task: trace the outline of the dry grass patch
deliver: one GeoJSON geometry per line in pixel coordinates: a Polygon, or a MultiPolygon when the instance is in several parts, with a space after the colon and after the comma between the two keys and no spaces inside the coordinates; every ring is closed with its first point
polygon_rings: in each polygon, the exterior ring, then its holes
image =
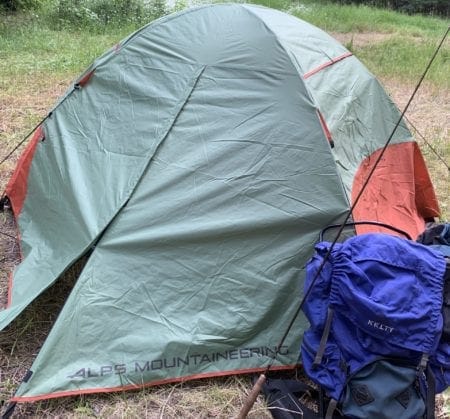
{"type": "MultiPolygon", "coordinates": [[[[17,405],[17,417],[62,418],[136,418],[158,419],[163,418],[184,418],[189,419],[212,418],[227,418],[236,417],[245,398],[248,387],[248,380],[243,377],[231,377],[222,379],[210,379],[175,385],[169,385],[144,389],[133,392],[104,394],[89,396],[74,397],[67,399],[59,399],[33,404],[17,405]]],[[[252,419],[263,419],[272,417],[265,406],[264,402],[259,398],[248,417],[252,419]]]]}
{"type": "Polygon", "coordinates": [[[16,231],[15,224],[10,214],[6,213],[0,213],[0,289],[0,310],[7,306],[7,296],[9,277],[11,271],[18,261],[20,253],[19,250],[19,246],[16,239],[16,231]]]}
{"type": "MultiPolygon", "coordinates": [[[[19,82],[13,79],[7,77],[0,79],[0,161],[18,144],[20,143],[31,130],[35,126],[47,115],[50,109],[69,86],[70,80],[65,77],[58,79],[41,74],[34,74],[25,76],[25,83],[19,82]]],[[[3,191],[10,173],[14,168],[21,151],[26,143],[9,159],[2,166],[0,172],[0,189],[3,191]]]]}

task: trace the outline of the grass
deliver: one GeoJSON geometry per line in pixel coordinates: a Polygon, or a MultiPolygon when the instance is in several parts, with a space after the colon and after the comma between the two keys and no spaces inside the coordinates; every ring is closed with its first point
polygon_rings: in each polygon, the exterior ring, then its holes
{"type": "MultiPolygon", "coordinates": [[[[289,9],[293,14],[318,26],[329,32],[350,33],[354,34],[363,33],[368,34],[373,33],[386,35],[381,42],[371,43],[353,47],[350,41],[346,46],[354,52],[374,74],[380,77],[386,76],[395,77],[403,81],[418,79],[447,29],[448,25],[445,20],[431,17],[411,16],[366,6],[341,6],[334,4],[318,4],[305,2],[301,4],[295,4],[289,9]]],[[[447,41],[429,73],[428,80],[437,85],[450,89],[450,42],[447,41]]]]}
{"type": "MultiPolygon", "coordinates": [[[[374,44],[368,44],[351,49],[366,65],[372,71],[379,76],[394,75],[401,80],[410,80],[418,78],[446,30],[448,26],[444,20],[430,17],[410,16],[364,6],[340,6],[333,4],[310,3],[310,0],[300,4],[279,0],[257,2],[273,8],[287,9],[293,14],[314,24],[329,32],[352,33],[382,33],[390,36],[381,42],[374,44]]],[[[0,71],[2,90],[15,85],[9,82],[11,78],[27,73],[52,74],[52,77],[70,74],[74,77],[90,64],[92,60],[139,26],[131,24],[122,26],[102,27],[95,32],[77,29],[61,31],[41,24],[37,16],[32,17],[23,24],[24,18],[20,16],[1,20],[0,25],[1,46],[0,57],[3,65],[0,71]],[[40,52],[37,60],[36,51],[40,52]]],[[[429,81],[450,88],[450,43],[447,42],[430,71],[429,81]]]]}
{"type": "MultiPolygon", "coordinates": [[[[437,46],[437,39],[430,40],[413,38],[402,35],[395,35],[388,39],[377,44],[365,46],[356,51],[357,56],[364,62],[369,69],[380,77],[387,77],[393,74],[399,80],[404,81],[417,79],[418,80],[426,67],[437,46]],[[410,53],[414,50],[414,54],[410,53]]],[[[446,89],[450,88],[450,77],[448,76],[450,71],[450,48],[447,46],[437,57],[427,76],[427,80],[446,89]]]]}
{"type": "Polygon", "coordinates": [[[450,221],[450,202],[449,191],[450,171],[446,168],[450,163],[450,130],[447,124],[447,128],[437,127],[431,127],[428,131],[427,137],[413,128],[411,130],[415,134],[427,164],[437,195],[440,206],[442,220],[450,221]]]}
{"type": "MultiPolygon", "coordinates": [[[[0,17],[0,157],[13,147],[44,116],[73,79],[99,55],[137,28],[133,23],[96,28],[65,27],[64,31],[50,24],[46,17],[35,14],[0,17]]],[[[431,17],[409,16],[363,6],[340,6],[307,0],[301,3],[277,0],[258,3],[274,8],[285,9],[333,34],[344,42],[385,85],[400,107],[404,106],[437,43],[444,33],[448,23],[431,17]]],[[[18,416],[81,418],[92,417],[112,418],[171,417],[198,418],[236,416],[250,387],[248,377],[230,377],[145,389],[140,391],[52,400],[29,405],[20,405],[18,416]]],[[[410,110],[409,117],[425,140],[417,136],[427,162],[439,199],[444,219],[450,220],[449,174],[445,166],[426,143],[430,143],[448,165],[450,161],[450,134],[448,123],[450,96],[450,48],[448,39],[410,110]]],[[[0,334],[0,405],[9,398],[26,371],[43,341],[76,277],[81,265],[77,265],[21,315],[15,323],[0,334]]],[[[0,239],[0,305],[5,302],[7,273],[17,260],[17,246],[8,238],[3,235],[0,239]]],[[[17,154],[0,169],[0,190],[4,188],[18,156],[17,154]]],[[[253,409],[250,418],[266,418],[271,417],[260,399],[253,409]]],[[[14,227],[6,214],[0,214],[1,230],[14,235],[14,227]]],[[[446,394],[441,404],[441,418],[450,410],[446,394]]],[[[178,2],[175,7],[182,8],[184,3],[178,2]]]]}
{"type": "Polygon", "coordinates": [[[18,16],[11,19],[0,33],[2,42],[0,52],[0,58],[2,62],[2,81],[6,85],[6,79],[23,75],[39,74],[42,78],[51,74],[52,78],[69,75],[73,76],[79,73],[97,57],[127,35],[133,27],[129,26],[118,31],[112,31],[102,34],[95,34],[81,30],[69,31],[60,31],[45,27],[40,27],[36,21],[31,21],[29,25],[18,30],[16,28],[21,26],[21,18],[18,16]]]}
{"type": "Polygon", "coordinates": [[[432,36],[443,34],[447,27],[445,20],[432,17],[426,17],[419,15],[414,15],[410,16],[402,13],[395,13],[389,10],[376,8],[365,5],[339,5],[335,3],[319,1],[308,0],[299,2],[298,1],[291,3],[290,10],[293,14],[310,22],[322,28],[327,31],[350,32],[375,32],[392,33],[401,32],[408,35],[421,36],[423,35],[432,36]]]}

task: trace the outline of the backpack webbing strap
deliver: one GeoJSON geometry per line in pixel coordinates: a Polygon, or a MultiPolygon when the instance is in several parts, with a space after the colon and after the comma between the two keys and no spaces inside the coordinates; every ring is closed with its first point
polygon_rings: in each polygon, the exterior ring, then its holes
{"type": "Polygon", "coordinates": [[[435,419],[435,404],[436,386],[435,377],[431,368],[429,364],[429,355],[425,353],[421,357],[420,363],[418,367],[418,378],[420,375],[423,379],[423,383],[426,387],[421,389],[423,389],[422,394],[425,398],[426,415],[425,416],[426,419],[435,419]]]}
{"type": "Polygon", "coordinates": [[[325,350],[326,344],[328,340],[329,334],[331,329],[331,325],[334,313],[334,311],[332,308],[328,307],[326,320],[323,332],[315,358],[313,364],[313,368],[316,367],[321,364],[322,360],[325,350]]]}
{"type": "Polygon", "coordinates": [[[426,419],[435,419],[435,402],[436,386],[435,379],[434,375],[430,366],[428,365],[426,369],[426,380],[427,384],[426,395],[426,419]]]}
{"type": "Polygon", "coordinates": [[[319,389],[319,399],[318,408],[319,417],[322,418],[326,415],[324,415],[325,397],[325,392],[323,388],[323,387],[320,386],[319,389]]]}
{"type": "Polygon", "coordinates": [[[333,399],[331,399],[328,406],[325,416],[325,419],[332,419],[338,403],[337,400],[333,399]]]}

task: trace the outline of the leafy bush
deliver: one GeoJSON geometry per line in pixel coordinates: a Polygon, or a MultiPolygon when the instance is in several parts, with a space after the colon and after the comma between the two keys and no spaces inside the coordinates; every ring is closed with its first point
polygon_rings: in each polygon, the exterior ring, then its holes
{"type": "Polygon", "coordinates": [[[412,13],[432,14],[444,16],[450,16],[450,2],[447,0],[393,0],[392,3],[393,9],[411,14],[412,13]]]}
{"type": "Polygon", "coordinates": [[[49,12],[48,19],[52,22],[56,24],[58,28],[80,28],[97,30],[110,25],[141,25],[161,16],[168,12],[165,1],[161,0],[143,1],[145,0],[57,0],[49,12]]]}
{"type": "Polygon", "coordinates": [[[8,11],[13,11],[35,9],[40,7],[44,4],[44,0],[0,0],[0,9],[2,9],[8,11]]]}
{"type": "Polygon", "coordinates": [[[450,4],[449,0],[334,0],[334,2],[342,4],[362,4],[376,7],[393,9],[394,10],[410,14],[418,13],[445,16],[450,16],[450,4]]]}

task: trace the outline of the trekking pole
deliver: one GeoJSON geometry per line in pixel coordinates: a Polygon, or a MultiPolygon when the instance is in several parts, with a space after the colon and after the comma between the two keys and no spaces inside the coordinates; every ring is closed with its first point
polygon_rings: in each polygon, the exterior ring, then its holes
{"type": "Polygon", "coordinates": [[[255,402],[258,395],[266,381],[266,378],[283,344],[302,309],[305,302],[312,291],[317,280],[330,256],[333,249],[340,237],[355,208],[362,196],[364,191],[368,185],[370,180],[383,157],[397,129],[402,121],[426,75],[450,31],[450,26],[449,26],[418,82],[412,94],[387,140],[372,167],[366,179],[349,210],[335,237],[323,259],[308,288],[305,292],[301,301],[283,335],[266,369],[259,377],[249,394],[236,419],[245,419],[255,402]]]}
{"type": "Polygon", "coordinates": [[[263,372],[255,383],[243,405],[236,419],[245,419],[253,406],[266,381],[266,376],[263,372]]]}

